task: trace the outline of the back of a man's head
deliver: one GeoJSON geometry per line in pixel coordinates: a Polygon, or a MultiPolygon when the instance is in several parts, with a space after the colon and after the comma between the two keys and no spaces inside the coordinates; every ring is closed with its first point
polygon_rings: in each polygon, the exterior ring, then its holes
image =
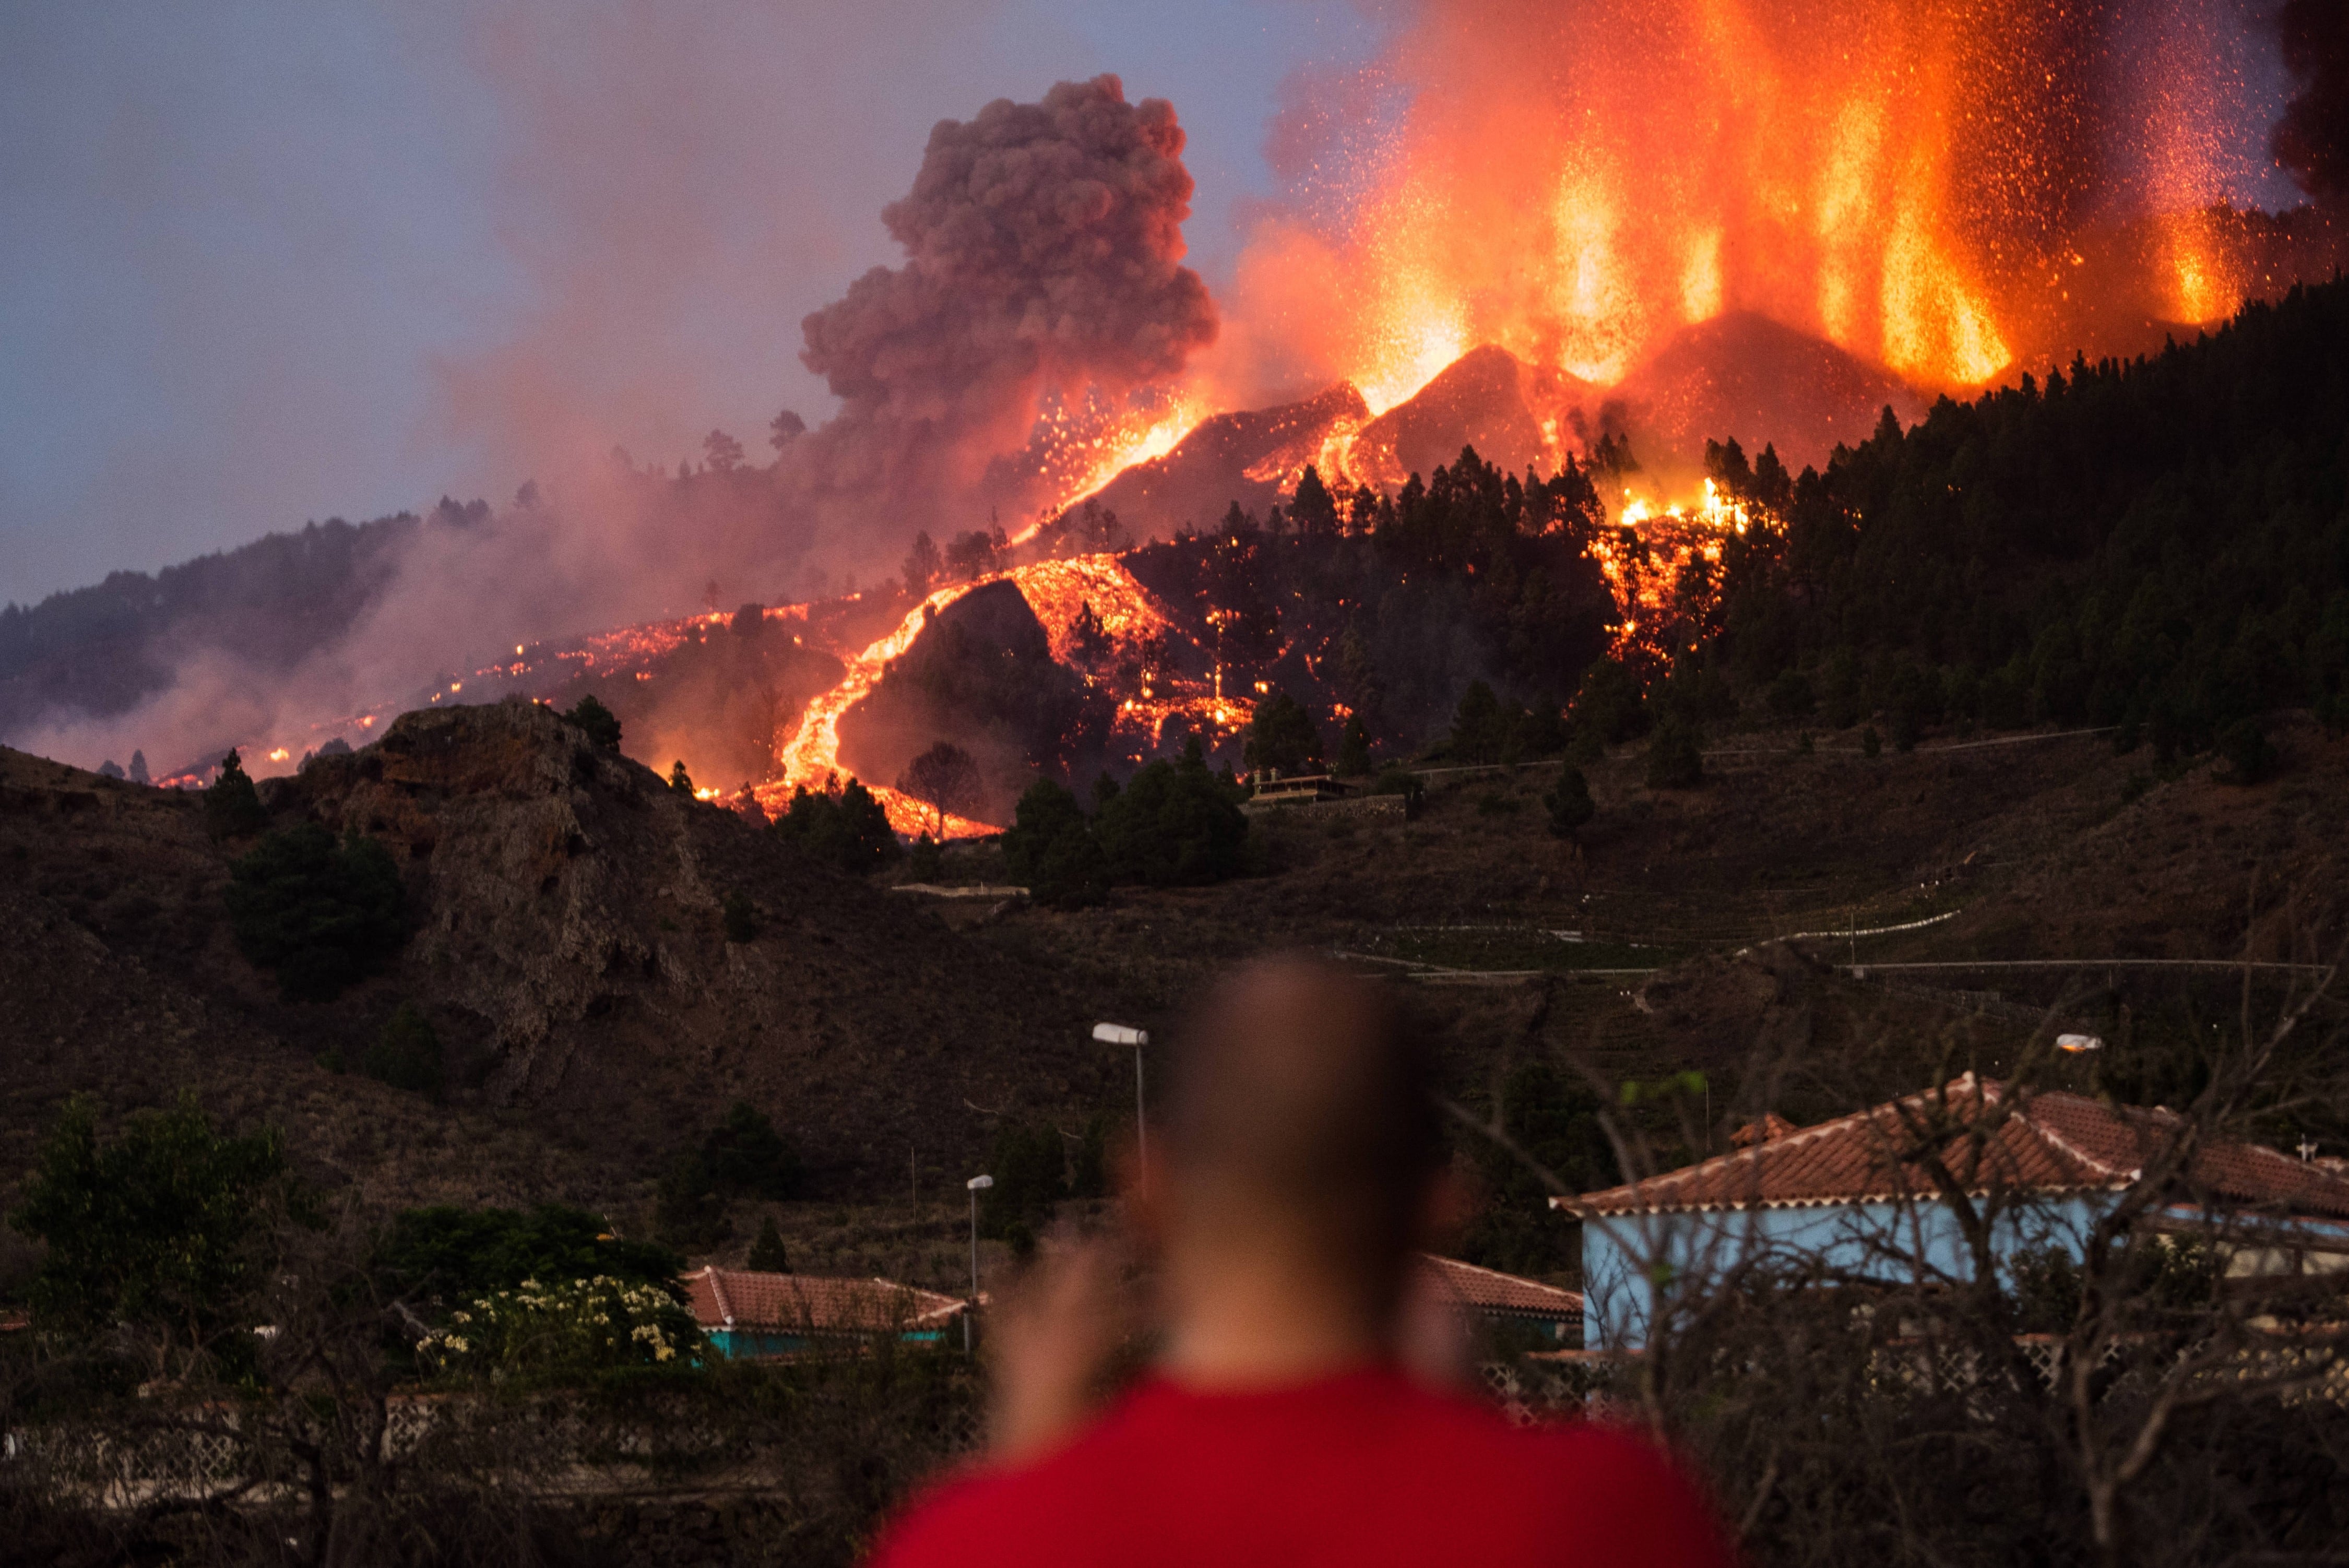
{"type": "Polygon", "coordinates": [[[1311,959],[1282,956],[1245,965],[1216,986],[1176,1037],[1166,1135],[1170,1205],[1192,1243],[1220,1250],[1287,1248],[1315,1272],[1360,1287],[1374,1307],[1391,1306],[1424,1214],[1428,1191],[1443,1156],[1428,1063],[1385,988],[1311,959]]]}

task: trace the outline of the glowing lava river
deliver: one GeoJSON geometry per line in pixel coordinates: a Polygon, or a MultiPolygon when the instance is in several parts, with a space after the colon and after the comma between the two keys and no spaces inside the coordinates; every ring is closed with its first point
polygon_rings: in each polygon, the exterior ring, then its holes
{"type": "MultiPolygon", "coordinates": [[[[1000,580],[1013,582],[1047,632],[1054,658],[1070,663],[1081,614],[1087,605],[1112,643],[1129,644],[1166,627],[1168,620],[1149,593],[1112,554],[1097,554],[1033,563],[933,591],[885,635],[845,658],[846,671],[839,683],[810,702],[777,757],[777,777],[752,790],[761,807],[771,817],[786,809],[795,789],[823,790],[840,778],[839,726],[846,713],[874,690],[891,662],[907,653],[932,616],[975,590],[1000,580]]],[[[898,831],[912,834],[934,830],[938,818],[930,807],[890,786],[866,781],[898,831]]],[[[950,839],[999,832],[995,825],[948,814],[942,835],[950,839]]],[[[1164,722],[1127,703],[1120,707],[1121,725],[1164,722]]]]}

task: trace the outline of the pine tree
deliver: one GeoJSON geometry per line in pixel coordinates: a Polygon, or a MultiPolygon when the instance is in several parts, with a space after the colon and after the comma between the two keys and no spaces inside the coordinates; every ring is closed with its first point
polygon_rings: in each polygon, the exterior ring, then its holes
{"type": "Polygon", "coordinates": [[[745,1261],[745,1268],[752,1272],[785,1274],[791,1272],[786,1250],[772,1216],[768,1214],[762,1221],[761,1228],[745,1261]]]}
{"type": "Polygon", "coordinates": [[[204,806],[208,828],[215,838],[239,837],[259,831],[268,820],[254,783],[243,769],[238,752],[233,748],[221,762],[218,775],[205,794],[204,806]]]}

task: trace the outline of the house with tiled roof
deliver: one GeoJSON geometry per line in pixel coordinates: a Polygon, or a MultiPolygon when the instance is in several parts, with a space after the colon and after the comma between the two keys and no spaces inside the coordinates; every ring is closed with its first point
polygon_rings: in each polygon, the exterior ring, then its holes
{"type": "Polygon", "coordinates": [[[685,1275],[690,1309],[708,1343],[729,1359],[782,1357],[852,1347],[886,1335],[906,1344],[940,1344],[967,1308],[962,1300],[879,1278],[837,1278],[709,1267],[685,1275]]]}
{"type": "Polygon", "coordinates": [[[1529,1330],[1564,1348],[1581,1346],[1584,1300],[1580,1293],[1434,1254],[1421,1253],[1417,1264],[1421,1286],[1448,1304],[1465,1322],[1529,1330]]]}
{"type": "MultiPolygon", "coordinates": [[[[2080,1256],[2085,1237],[2101,1214],[2154,1165],[2169,1158],[2190,1130],[2187,1119],[2163,1108],[2122,1107],[2068,1092],[2013,1093],[2006,1084],[1967,1075],[1942,1087],[1806,1128],[1776,1119],[1739,1131],[1733,1152],[1624,1185],[1550,1202],[1582,1221],[1587,1343],[1595,1348],[1633,1349],[1644,1342],[1662,1293],[1744,1265],[1775,1262],[1822,1264],[1848,1276],[1960,1280],[1969,1274],[1971,1253],[1945,1197],[1941,1176],[1976,1200],[1999,1195],[1992,1244],[2000,1256],[2055,1245],[2080,1256]]],[[[2256,1144],[2213,1140],[2195,1147],[2155,1225],[2176,1233],[2224,1233],[2231,1274],[2349,1270],[2349,1181],[2323,1164],[2256,1144]]]]}

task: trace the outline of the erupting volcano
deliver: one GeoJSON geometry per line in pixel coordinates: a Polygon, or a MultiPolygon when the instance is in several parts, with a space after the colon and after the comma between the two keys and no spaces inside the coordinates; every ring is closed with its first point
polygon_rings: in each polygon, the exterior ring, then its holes
{"type": "MultiPolygon", "coordinates": [[[[1103,77],[936,126],[912,190],[884,216],[905,254],[804,321],[805,360],[843,400],[822,427],[778,418],[772,468],[751,468],[717,434],[704,472],[626,469],[635,533],[678,530],[647,575],[788,583],[802,603],[661,619],[583,639],[543,638],[414,696],[424,704],[598,688],[625,709],[647,761],[685,760],[710,795],[769,811],[861,773],[900,831],[985,832],[1034,769],[1068,775],[1146,758],[1195,736],[1214,751],[1278,688],[1306,693],[1319,721],[1442,711],[1437,680],[1369,673],[1358,623],[1412,612],[1460,624],[1543,575],[1475,655],[1447,650],[1428,666],[1563,697],[1598,654],[1660,671],[1710,622],[1725,552],[1757,519],[1758,491],[1716,488],[1716,440],[1790,496],[1795,473],[1958,395],[2088,357],[2132,356],[2336,267],[2345,253],[2328,207],[2259,211],[2276,191],[2265,130],[2282,107],[2248,23],[2217,0],[2113,0],[2054,9],[2021,0],[1424,0],[1371,67],[1294,80],[1268,147],[1281,191],[1258,214],[1220,303],[1183,260],[1192,184],[1173,107],[1103,77]],[[1413,545],[1392,580],[1298,583],[1262,564],[1283,541],[1367,535],[1466,492],[1528,534],[1510,552],[1413,545]],[[980,752],[988,805],[946,813],[891,786],[910,752],[952,733],[980,752]],[[888,572],[917,526],[929,558],[878,589],[825,596],[826,571],[888,572]],[[936,667],[955,658],[1001,665],[973,687],[936,667]]],[[[331,733],[364,739],[401,705],[384,702],[335,724],[247,725],[249,758],[282,768],[331,733]]]]}
{"type": "Polygon", "coordinates": [[[1743,310],[1812,335],[1920,388],[1975,387],[2030,365],[2139,348],[2148,324],[2208,324],[2279,283],[2276,237],[2234,213],[2272,173],[2249,62],[2244,21],[2217,4],[2039,5],[2027,1],[1593,0],[1561,6],[1515,0],[1453,0],[1430,5],[1382,63],[1361,79],[1323,84],[1286,122],[1299,198],[1258,236],[1231,312],[1262,338],[1252,351],[1293,356],[1351,380],[1376,412],[1401,403],[1475,346],[1495,344],[1531,365],[1606,387],[1618,385],[1683,328],[1743,310]]]}

